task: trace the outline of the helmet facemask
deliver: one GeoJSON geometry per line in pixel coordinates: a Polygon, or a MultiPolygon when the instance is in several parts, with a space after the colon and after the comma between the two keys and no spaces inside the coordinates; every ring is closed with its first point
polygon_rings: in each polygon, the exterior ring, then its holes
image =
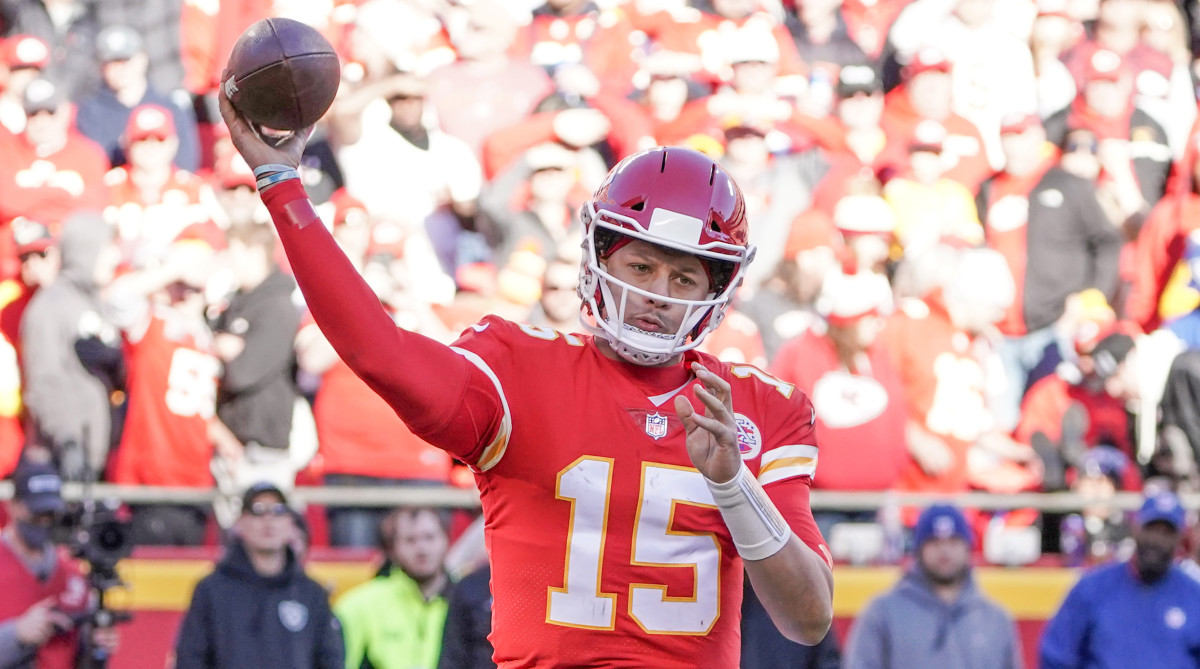
{"type": "Polygon", "coordinates": [[[621,358],[638,365],[653,366],[669,362],[674,356],[697,347],[708,334],[719,325],[744,275],[745,268],[754,255],[754,247],[716,242],[699,245],[682,243],[647,233],[636,220],[604,209],[596,210],[592,202],[587,202],[582,213],[586,229],[579,290],[583,305],[580,322],[591,333],[606,340],[621,358]],[[712,289],[705,299],[691,300],[668,297],[640,289],[610,275],[605,265],[608,257],[626,240],[639,240],[696,256],[706,267],[712,289]],[[662,303],[682,305],[686,308],[676,332],[649,332],[625,323],[625,314],[631,298],[648,297],[662,303]]]}

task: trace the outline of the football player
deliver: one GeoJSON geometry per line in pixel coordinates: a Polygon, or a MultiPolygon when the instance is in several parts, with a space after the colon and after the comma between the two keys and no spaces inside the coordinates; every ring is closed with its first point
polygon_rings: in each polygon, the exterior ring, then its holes
{"type": "Polygon", "coordinates": [[[801,391],[749,365],[727,364],[694,349],[721,321],[755,251],[747,240],[744,197],[727,172],[709,156],[683,148],[659,147],[629,157],[614,168],[583,210],[585,248],[579,288],[586,334],[569,334],[486,316],[449,347],[395,326],[315,214],[295,171],[307,133],[301,132],[275,147],[262,141],[222,94],[222,111],[236,147],[252,168],[312,314],[344,361],[396,410],[413,432],[472,466],[480,492],[492,571],[495,661],[502,667],[731,667],[739,664],[739,609],[744,571],[781,633],[799,643],[816,644],[828,632],[832,614],[832,576],[828,552],[809,510],[809,489],[817,458],[812,405],[801,391]]]}

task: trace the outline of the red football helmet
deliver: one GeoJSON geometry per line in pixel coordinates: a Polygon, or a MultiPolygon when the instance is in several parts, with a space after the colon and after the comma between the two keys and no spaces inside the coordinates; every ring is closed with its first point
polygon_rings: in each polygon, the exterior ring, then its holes
{"type": "Polygon", "coordinates": [[[652,365],[663,363],[677,354],[695,347],[720,323],[756,250],[749,242],[743,194],[728,173],[711,157],[690,149],[660,146],[628,157],[612,169],[591,200],[585,203],[581,214],[585,228],[584,253],[579,291],[583,302],[583,325],[591,332],[608,340],[618,354],[635,364],[652,365]],[[692,254],[704,262],[712,282],[712,290],[705,300],[685,300],[647,293],[610,275],[601,262],[632,238],[692,254]],[[626,301],[631,293],[687,306],[681,327],[677,333],[647,332],[624,323],[626,301]]]}

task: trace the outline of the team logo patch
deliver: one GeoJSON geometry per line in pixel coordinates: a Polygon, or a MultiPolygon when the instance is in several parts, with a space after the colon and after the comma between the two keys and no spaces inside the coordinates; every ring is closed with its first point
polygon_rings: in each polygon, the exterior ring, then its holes
{"type": "Polygon", "coordinates": [[[284,600],[279,603],[278,608],[279,619],[286,629],[292,632],[298,632],[304,629],[308,620],[308,611],[306,606],[299,602],[292,600],[284,600]]]}
{"type": "Polygon", "coordinates": [[[666,436],[668,429],[668,417],[660,414],[656,413],[646,416],[645,421],[645,430],[647,434],[656,440],[666,436]]]}
{"type": "Polygon", "coordinates": [[[743,460],[752,460],[760,454],[762,443],[761,431],[755,423],[740,413],[735,413],[734,416],[737,427],[737,440],[740,454],[743,460]]]}

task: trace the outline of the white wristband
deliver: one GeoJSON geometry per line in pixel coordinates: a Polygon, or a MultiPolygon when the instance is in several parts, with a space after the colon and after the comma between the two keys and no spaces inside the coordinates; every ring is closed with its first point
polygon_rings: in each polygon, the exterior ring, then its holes
{"type": "Polygon", "coordinates": [[[729,482],[716,483],[706,478],[709,489],[729,531],[740,556],[747,560],[761,560],[771,556],[783,548],[791,537],[791,529],[746,465],[743,462],[738,472],[729,482]]]}
{"type": "Polygon", "coordinates": [[[256,183],[257,188],[260,193],[265,191],[269,188],[283,181],[300,178],[294,169],[289,169],[285,171],[267,175],[258,179],[256,183]]]}

